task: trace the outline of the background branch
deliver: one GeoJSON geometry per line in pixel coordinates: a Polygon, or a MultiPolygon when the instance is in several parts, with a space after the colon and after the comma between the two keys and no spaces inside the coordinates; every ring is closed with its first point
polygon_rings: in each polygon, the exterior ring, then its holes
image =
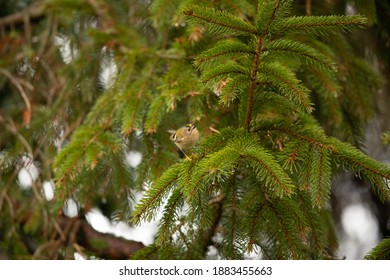
{"type": "Polygon", "coordinates": [[[39,2],[36,2],[21,11],[15,13],[11,15],[10,15],[0,18],[0,26],[3,26],[2,27],[11,25],[14,26],[18,24],[24,24],[26,17],[31,19],[35,19],[43,16],[44,8],[43,4],[39,2]]]}

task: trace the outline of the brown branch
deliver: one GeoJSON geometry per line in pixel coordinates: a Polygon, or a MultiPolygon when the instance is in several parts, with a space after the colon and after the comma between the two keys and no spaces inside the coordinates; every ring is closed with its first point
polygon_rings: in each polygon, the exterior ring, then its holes
{"type": "Polygon", "coordinates": [[[76,227],[77,231],[72,233],[75,234],[75,242],[93,253],[100,258],[107,259],[112,259],[116,260],[123,259],[127,259],[136,252],[145,247],[143,243],[125,239],[109,234],[99,232],[94,229],[85,221],[79,218],[75,220],[63,217],[61,219],[61,224],[64,223],[75,222],[79,225],[76,227]]]}
{"type": "Polygon", "coordinates": [[[311,16],[312,12],[311,4],[311,0],[306,0],[306,14],[307,16],[311,16]]]}
{"type": "Polygon", "coordinates": [[[251,73],[251,80],[248,99],[247,104],[246,114],[244,126],[245,130],[249,131],[251,121],[252,121],[253,106],[254,100],[254,94],[256,89],[258,68],[260,60],[260,55],[262,47],[262,36],[260,35],[259,34],[256,47],[256,51],[253,62],[251,73]]]}
{"type": "Polygon", "coordinates": [[[36,2],[31,5],[23,10],[7,16],[0,18],[0,26],[6,26],[20,24],[24,24],[26,18],[35,19],[43,16],[44,9],[44,5],[40,2],[36,2]]]}
{"type": "MultiPolygon", "coordinates": [[[[145,247],[143,243],[126,239],[109,234],[103,233],[97,231],[81,217],[71,218],[64,216],[55,217],[53,222],[57,224],[57,239],[49,240],[46,243],[34,248],[30,243],[25,245],[30,248],[31,253],[37,257],[46,256],[42,251],[49,250],[52,246],[56,251],[69,246],[75,248],[80,248],[81,247],[91,252],[95,256],[99,258],[115,260],[128,259],[135,253],[145,247]],[[58,235],[58,231],[60,231],[61,235],[58,235]]],[[[21,228],[32,218],[30,212],[21,222],[21,228]]],[[[53,256],[58,253],[52,251],[53,256]]]]}

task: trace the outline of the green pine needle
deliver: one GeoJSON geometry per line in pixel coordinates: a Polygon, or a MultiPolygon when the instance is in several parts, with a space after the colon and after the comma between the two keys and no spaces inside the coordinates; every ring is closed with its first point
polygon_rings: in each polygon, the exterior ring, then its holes
{"type": "Polygon", "coordinates": [[[269,84],[277,88],[281,94],[283,94],[287,99],[291,100],[305,111],[310,112],[314,109],[311,106],[311,101],[309,97],[309,92],[308,88],[303,85],[294,75],[288,68],[281,65],[277,63],[263,63],[261,66],[259,75],[258,80],[260,84],[269,84]]]}
{"type": "Polygon", "coordinates": [[[367,23],[367,19],[365,17],[358,15],[353,16],[341,15],[338,16],[334,15],[329,16],[298,16],[290,17],[280,20],[277,24],[273,25],[270,31],[273,34],[300,33],[305,34],[324,35],[328,35],[336,32],[345,31],[350,31],[360,27],[365,27],[367,23]]]}
{"type": "Polygon", "coordinates": [[[328,71],[335,72],[336,68],[335,63],[329,60],[326,56],[322,54],[317,50],[313,48],[308,45],[295,41],[289,39],[279,38],[280,39],[273,40],[265,44],[263,50],[265,52],[269,51],[272,58],[275,55],[282,55],[291,59],[295,57],[302,60],[302,62],[310,66],[319,71],[328,71]]]}
{"type": "Polygon", "coordinates": [[[202,70],[212,67],[219,63],[225,63],[226,59],[235,58],[242,56],[253,56],[254,50],[249,46],[239,41],[231,40],[223,41],[216,45],[215,47],[208,49],[200,54],[196,59],[194,64],[202,70]]]}
{"type": "Polygon", "coordinates": [[[210,8],[197,6],[195,5],[191,5],[184,8],[182,12],[190,21],[194,21],[198,23],[204,24],[210,32],[216,35],[245,35],[256,34],[256,30],[254,26],[249,23],[242,20],[236,16],[225,11],[221,11],[210,8]]]}
{"type": "Polygon", "coordinates": [[[159,224],[158,229],[156,236],[156,244],[163,244],[169,241],[172,237],[173,233],[177,231],[177,223],[179,219],[182,208],[184,204],[184,199],[181,190],[175,189],[172,193],[167,202],[164,208],[162,217],[159,224]]]}
{"type": "Polygon", "coordinates": [[[165,198],[169,195],[169,191],[174,187],[174,184],[178,177],[181,167],[180,163],[172,166],[164,172],[160,178],[154,182],[146,192],[141,200],[136,206],[133,214],[132,223],[138,224],[142,221],[150,221],[155,217],[161,206],[164,202],[165,198]]]}
{"type": "Polygon", "coordinates": [[[375,247],[364,257],[367,260],[390,260],[390,238],[388,237],[384,239],[375,247]]]}

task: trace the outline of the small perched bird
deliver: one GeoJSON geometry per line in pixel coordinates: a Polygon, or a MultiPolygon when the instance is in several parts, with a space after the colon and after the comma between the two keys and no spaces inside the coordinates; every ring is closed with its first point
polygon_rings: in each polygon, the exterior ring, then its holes
{"type": "Polygon", "coordinates": [[[195,125],[191,124],[188,124],[184,126],[175,131],[176,130],[169,130],[167,131],[171,134],[170,138],[183,153],[188,159],[186,152],[187,152],[193,148],[199,140],[200,136],[199,132],[195,125]]]}

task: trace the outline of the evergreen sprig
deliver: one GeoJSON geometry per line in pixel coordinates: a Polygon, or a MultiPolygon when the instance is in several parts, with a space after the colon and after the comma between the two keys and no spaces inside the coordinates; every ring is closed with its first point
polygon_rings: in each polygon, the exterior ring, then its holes
{"type": "Polygon", "coordinates": [[[225,63],[227,59],[236,58],[240,56],[253,56],[254,52],[253,48],[242,42],[235,40],[226,40],[220,42],[215,46],[205,51],[198,55],[194,63],[199,69],[204,70],[211,68],[219,64],[225,63]]]}
{"type": "Polygon", "coordinates": [[[221,11],[210,8],[191,5],[183,8],[182,13],[187,16],[188,19],[197,23],[205,24],[209,31],[216,35],[241,35],[256,34],[256,30],[254,26],[249,23],[242,20],[236,16],[232,14],[225,11],[221,11]]]}
{"type": "Polygon", "coordinates": [[[180,164],[175,164],[177,165],[172,166],[160,177],[158,181],[155,181],[137,205],[134,211],[133,218],[133,222],[137,224],[142,220],[151,221],[156,215],[160,209],[160,206],[164,203],[164,199],[169,195],[169,192],[172,188],[175,182],[178,178],[181,166],[180,164]]]}
{"type": "Polygon", "coordinates": [[[249,73],[248,74],[248,69],[238,64],[232,62],[228,62],[228,63],[217,66],[213,68],[210,68],[203,72],[202,77],[202,82],[211,87],[212,87],[217,83],[222,80],[224,80],[233,77],[247,77],[249,73]]]}
{"type": "MultiPolygon", "coordinates": [[[[318,126],[314,120],[309,117],[302,117],[302,122],[298,122],[292,123],[286,120],[272,121],[273,122],[263,121],[258,123],[258,129],[264,131],[270,130],[284,133],[296,140],[305,142],[310,146],[302,145],[303,149],[297,146],[297,153],[308,156],[310,152],[315,153],[310,156],[309,162],[316,174],[310,173],[309,177],[310,187],[315,191],[316,195],[322,194],[317,202],[321,201],[324,202],[328,200],[330,189],[330,169],[328,156],[331,156],[333,161],[339,166],[346,170],[353,172],[358,176],[364,178],[373,184],[373,190],[384,201],[390,199],[390,191],[387,185],[390,178],[390,168],[387,166],[374,160],[357,149],[350,144],[341,141],[333,137],[327,137],[323,132],[322,128],[318,126]],[[305,147],[311,147],[310,151],[305,147]],[[314,151],[312,147],[315,147],[314,151]]],[[[320,206],[324,203],[315,203],[320,206]]]]}
{"type": "Polygon", "coordinates": [[[225,206],[225,210],[222,214],[221,228],[224,233],[220,251],[222,256],[230,256],[231,259],[242,259],[244,256],[246,245],[246,238],[243,226],[243,221],[241,217],[243,216],[244,212],[240,205],[242,198],[243,193],[240,187],[239,180],[237,180],[237,174],[234,174],[230,179],[229,183],[225,185],[222,191],[224,194],[223,200],[220,202],[225,206]]]}
{"type": "Polygon", "coordinates": [[[296,104],[296,107],[300,108],[304,111],[310,112],[314,109],[311,106],[311,101],[309,97],[309,91],[306,86],[303,85],[288,68],[283,66],[277,63],[265,63],[260,66],[258,77],[258,83],[267,85],[267,87],[271,87],[276,88],[275,92],[284,96],[286,100],[287,100],[296,104]]]}
{"type": "Polygon", "coordinates": [[[270,26],[276,21],[287,16],[291,13],[291,6],[293,1],[291,0],[284,1],[278,0],[274,0],[270,1],[258,1],[258,5],[256,19],[256,28],[260,34],[268,34],[270,26]]]}
{"type": "Polygon", "coordinates": [[[390,238],[388,237],[384,239],[375,247],[365,256],[365,259],[370,260],[389,260],[390,258],[390,238]]]}
{"type": "Polygon", "coordinates": [[[345,15],[332,15],[330,16],[298,16],[288,17],[279,21],[274,25],[270,28],[270,33],[275,34],[299,33],[306,34],[311,34],[323,36],[329,34],[331,34],[342,31],[351,31],[357,28],[366,26],[367,22],[366,18],[360,15],[349,16],[345,15]]]}
{"type": "Polygon", "coordinates": [[[335,63],[331,61],[324,55],[317,50],[303,43],[284,38],[280,38],[271,41],[264,44],[263,51],[265,52],[264,59],[269,54],[271,58],[275,59],[275,56],[279,55],[287,58],[291,60],[295,58],[319,71],[323,72],[327,70],[331,73],[335,73],[336,69],[335,63]]]}
{"type": "Polygon", "coordinates": [[[184,205],[184,198],[183,194],[180,189],[175,189],[172,194],[168,199],[161,218],[156,236],[156,243],[161,244],[168,243],[171,238],[172,238],[173,234],[177,231],[178,223],[181,217],[182,209],[184,205]]]}

